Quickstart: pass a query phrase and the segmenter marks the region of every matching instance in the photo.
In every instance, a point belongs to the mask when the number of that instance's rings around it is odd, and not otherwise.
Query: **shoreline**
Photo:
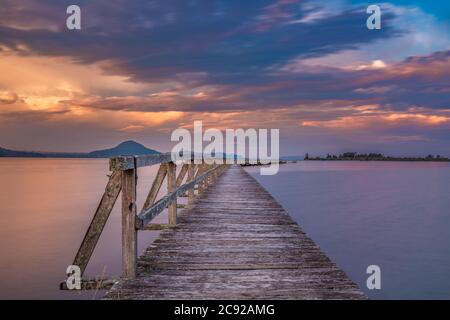
[[[450,162],[450,159],[445,158],[441,159],[331,159],[322,158],[318,159],[314,159],[292,160],[281,160],[276,163],[281,164],[304,162],[348,162],[352,161],[359,162],[429,162],[446,163]],[[92,160],[108,160],[108,157],[55,157],[51,156],[47,157],[28,157],[6,156],[0,156],[0,159],[52,159],[65,160],[63,159],[71,160],[79,159]],[[247,163],[239,165],[243,166],[257,166],[268,165],[271,163],[265,164],[252,164]]]
[[[298,161],[323,161],[338,162],[347,161],[366,162],[446,162],[444,163],[450,162],[450,159],[440,159],[442,160],[436,159],[307,159]]]

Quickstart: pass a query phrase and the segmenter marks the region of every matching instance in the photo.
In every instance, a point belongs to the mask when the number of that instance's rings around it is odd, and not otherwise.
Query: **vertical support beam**
[[[211,184],[211,180],[212,176],[210,173],[209,175],[205,181],[205,187],[207,187]],[[211,169],[212,165],[207,165],[206,171],[209,171]]]
[[[167,165],[165,164],[161,164],[159,168],[150,190],[145,202],[142,210],[144,210],[150,208],[154,203],[156,199],[167,173]]]
[[[211,168],[214,169],[214,170],[211,175],[211,184],[213,184],[216,178],[216,175],[217,171],[215,170],[216,166],[214,163]]]
[[[82,243],[72,264],[79,266],[81,271],[82,276],[93,253],[105,225],[108,219],[121,190],[122,175],[122,171],[114,171],[110,177],[104,193],[93,218],[85,235]]]
[[[176,187],[176,166],[173,162],[169,162],[171,163],[168,163],[167,172],[167,187],[168,193],[171,193],[175,191]],[[169,225],[175,225],[177,222],[177,199],[175,199],[168,207],[168,216],[169,214],[168,221]]]
[[[203,186],[204,190],[206,189],[209,183],[209,180],[210,176],[207,176],[206,179],[203,180]],[[209,165],[207,164],[205,164],[205,167],[204,172],[206,173],[209,169]]]
[[[203,193],[206,190],[209,184],[209,180],[210,176],[207,176],[206,179],[203,180]],[[206,173],[209,169],[209,165],[205,163],[204,166],[204,173]]]
[[[137,178],[136,169],[122,171],[122,274],[124,278],[132,279],[136,277],[137,244],[136,215],[137,211],[136,206],[136,186]]]
[[[208,186],[212,185],[213,181],[213,172],[211,172],[208,178],[207,183]],[[215,166],[212,164],[208,166],[208,170],[210,170]]]
[[[217,164],[214,172],[214,176],[215,180],[220,176],[220,173],[221,165],[218,164],[218,166]]]
[[[179,174],[176,180],[176,183],[177,187],[181,186],[181,185],[183,181],[185,176],[188,169],[188,164],[183,164]]]
[[[199,195],[203,193],[205,188],[205,184],[204,181],[206,180],[204,180],[198,183],[198,193]],[[205,164],[201,164],[197,173],[198,176],[200,176],[206,171],[205,168]]]
[[[191,163],[188,164],[188,181],[191,182],[195,177],[194,178],[195,172],[195,165],[192,160]],[[192,188],[188,190],[188,204],[192,204],[194,202],[195,192],[195,186],[192,187]]]

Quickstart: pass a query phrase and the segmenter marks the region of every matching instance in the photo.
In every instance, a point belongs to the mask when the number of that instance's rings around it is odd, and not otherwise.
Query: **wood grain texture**
[[[136,274],[137,246],[137,242],[136,215],[137,211],[136,206],[136,186],[137,180],[136,169],[129,169],[131,170],[122,171],[122,273],[123,277],[131,279],[135,278]]]
[[[190,189],[194,188],[195,185],[200,183],[206,179],[209,175],[213,173],[213,169],[210,169],[194,179],[193,181],[187,182],[181,186],[177,188],[160,199],[149,208],[144,210],[138,215],[136,225],[136,229],[141,229],[147,224],[155,217],[159,214],[174,201],[179,197],[186,193]],[[221,170],[225,167],[220,167],[215,170]]]
[[[338,268],[302,230],[268,192],[240,167],[234,166],[225,172],[197,198],[194,204],[181,212],[176,228],[164,230],[158,239],[149,246],[138,261],[138,275],[136,279],[119,281],[106,295],[104,299],[366,299],[364,295],[342,270]]]
[[[112,288],[114,284],[115,284],[120,280],[114,279],[91,279],[87,280],[82,280],[81,283],[81,290],[108,290]],[[65,281],[60,283],[60,290],[67,290],[69,291],[72,290],[67,287],[67,283]]]
[[[168,194],[172,193],[176,190],[177,186],[176,179],[176,165],[172,162],[171,162],[167,164],[167,190]],[[175,196],[168,206],[168,221],[169,225],[176,225],[177,223],[177,197]]]
[[[207,165],[203,164],[199,165],[198,164],[198,169],[196,175],[196,177],[201,176],[207,169]],[[204,191],[205,187],[205,183],[204,181],[200,181],[202,182],[198,183],[198,188],[197,188],[199,196]]]
[[[175,154],[169,153],[163,153],[161,154],[142,155],[128,156],[122,156],[114,157],[110,158],[110,171],[121,171],[140,168],[141,167],[149,166],[157,164],[162,164],[171,162],[177,158]],[[192,161],[193,159],[196,164],[200,164],[206,161],[210,164],[215,163],[221,164],[224,163],[224,158],[212,157],[203,157],[193,153],[189,156],[187,156],[184,160],[186,163]]]
[[[189,164],[188,165],[188,179],[187,177],[188,182],[190,182],[194,180],[195,174],[195,164],[191,163]],[[194,202],[195,192],[194,188],[192,188],[187,191],[188,200],[188,204],[192,204]]]
[[[177,187],[181,186],[188,170],[188,164],[183,164],[178,175],[176,182]]]
[[[161,187],[164,180],[167,174],[167,164],[161,164],[159,168],[156,176],[149,191],[148,195],[144,204],[142,210],[145,210],[149,208],[154,204]]]
[[[172,157],[171,153],[166,153],[162,154],[143,155],[131,156],[122,156],[110,158],[110,171],[122,171],[126,170],[135,169],[142,167],[154,165],[156,164],[167,163],[171,161]]]

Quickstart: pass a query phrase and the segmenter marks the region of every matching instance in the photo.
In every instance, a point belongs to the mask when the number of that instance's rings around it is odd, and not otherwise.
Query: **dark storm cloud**
[[[390,25],[395,14],[386,12],[383,17],[383,30],[369,33],[365,26],[366,15],[364,7],[350,9],[307,23],[298,23],[314,10],[301,7],[301,1],[282,0],[278,1],[136,1],[115,0],[77,1],[82,9],[82,31],[70,31],[65,28],[65,9],[73,1],[27,0],[20,3],[14,1],[0,0],[4,9],[0,15],[0,43],[21,54],[48,56],[66,56],[81,64],[104,63],[103,72],[126,76],[135,81],[152,83],[174,81],[183,84],[183,90],[197,89],[203,86],[213,86],[214,90],[208,99],[199,99],[184,95],[168,98],[141,96],[130,101],[129,97],[88,99],[79,105],[116,110],[131,110],[146,111],[165,110],[218,111],[295,106],[301,104],[332,99],[339,100],[363,100],[370,101],[377,98],[367,92],[358,91],[360,79],[370,72],[341,70],[333,68],[304,67],[304,72],[291,73],[278,70],[286,63],[294,59],[317,57],[351,48],[380,39],[394,37],[400,34]],[[403,85],[403,79],[386,79],[380,78],[361,84],[378,86]],[[404,95],[398,90],[391,100],[400,106],[418,84],[410,83]],[[427,100],[428,95],[417,95],[418,101]],[[23,50],[24,44],[28,51]]]
[[[107,72],[123,74],[136,80],[153,82],[173,78],[182,73],[204,73],[208,75],[200,80],[208,84],[251,83],[264,82],[272,67],[297,57],[314,57],[350,48],[379,39],[399,35],[389,24],[394,14],[386,13],[384,17],[384,28],[379,32],[369,33],[365,27],[365,8],[351,9],[312,23],[295,23],[311,12],[301,9],[301,1],[145,1],[103,1],[77,1],[82,9],[82,31],[74,32],[65,29],[65,8],[73,1],[26,1],[20,3],[2,0],[2,15],[6,22],[0,25],[0,42],[12,48],[25,43],[34,54],[54,56],[69,56],[81,63],[92,63],[105,60],[112,61]],[[50,29],[56,25],[58,30]]]
[[[376,102],[398,109],[406,108],[412,104],[429,106],[433,108],[446,108],[449,100],[449,74],[428,74],[422,69],[439,68],[438,63],[448,66],[449,52],[443,52],[425,57],[412,57],[390,70],[349,70],[304,66],[302,72],[291,73],[280,71],[280,67],[293,59],[312,58],[349,49],[384,38],[391,38],[401,34],[391,25],[395,15],[389,12],[383,12],[383,30],[370,33],[365,27],[366,13],[363,7],[348,9],[308,23],[299,23],[315,9],[301,7],[302,1],[287,0],[273,1],[132,1],[80,0],[76,3],[82,7],[82,31],[70,31],[65,28],[66,8],[74,1],[30,0],[17,1],[0,0],[0,43],[22,55],[67,56],[82,64],[104,62],[103,72],[127,76],[136,81],[149,82],[176,81],[183,84],[183,90],[196,89],[206,85],[215,87],[210,99],[198,99],[184,95],[167,99],[143,96],[131,103],[126,99],[110,99],[101,107],[116,110],[192,110],[197,111],[284,107],[319,101],[334,100],[346,100]],[[408,73],[400,72],[412,66],[414,70]],[[390,88],[381,94],[379,88]]]
[[[79,65],[100,67],[105,74],[129,77],[130,81],[143,83],[143,88],[128,91],[119,85],[108,92],[85,86],[80,94],[63,95],[51,108],[64,111],[46,112],[28,110],[26,101],[20,103],[22,112],[16,112],[17,98],[27,96],[23,93],[13,96],[9,87],[0,95],[1,137],[12,136],[11,145],[28,140],[27,136],[42,137],[42,141],[57,141],[64,149],[66,136],[62,132],[83,144],[89,141],[123,137],[124,128],[157,128],[162,124],[138,122],[147,114],[129,115],[134,112],[185,111],[182,117],[168,123],[175,128],[179,122],[188,123],[199,114],[211,112],[221,113],[217,121],[225,121],[227,111],[235,114],[228,119],[234,125],[275,125],[289,133],[293,144],[301,138],[307,146],[340,145],[332,139],[338,134],[344,140],[369,147],[369,143],[414,143],[416,147],[431,141],[442,148],[449,146],[448,112],[450,97],[450,50],[402,60],[393,52],[394,61],[386,61],[386,68],[354,67],[351,54],[341,66],[311,64],[311,58],[323,58],[330,54],[363,48],[364,53],[370,53],[371,48],[380,49],[390,40],[404,35],[394,23],[399,18],[389,6],[383,9],[383,30],[367,31],[365,7],[348,6],[343,10],[320,12],[321,6],[301,6],[308,1],[283,0],[272,1],[210,1],[77,0],[82,10],[82,31],[70,31],[65,28],[66,8],[75,2],[70,0],[0,0],[0,54],[36,57],[68,57]],[[107,127],[106,116],[116,121],[113,126]],[[362,63],[370,64],[376,53]],[[375,105],[373,110],[360,107]],[[43,98],[51,90],[44,89]]]
[[[327,111],[327,115],[335,116],[340,114],[339,109],[361,105],[376,104],[385,109],[403,111],[413,107],[426,107],[432,109],[449,109],[448,103],[450,99],[450,59],[443,59],[449,52],[439,52],[426,57],[411,58],[385,68],[365,70],[349,70],[328,67],[302,66],[302,72],[273,72],[259,77],[258,81],[244,86],[240,83],[215,86],[208,86],[200,91],[204,92],[203,96],[187,95],[183,89],[164,95],[157,94],[142,96],[108,97],[104,98],[100,97],[66,101],[66,103],[95,108],[113,110],[144,111],[230,111],[270,109],[302,108],[306,105],[317,106],[333,101],[333,110]]]

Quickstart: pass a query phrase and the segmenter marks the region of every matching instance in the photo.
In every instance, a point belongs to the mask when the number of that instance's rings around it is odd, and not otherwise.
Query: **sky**
[[[417,155],[438,154],[450,156],[450,4],[449,0],[368,2],[345,0],[190,1],[96,0],[0,0],[0,146],[12,149],[77,152],[110,147],[130,138],[160,151],[171,151],[170,133],[177,128],[192,128],[194,120],[202,120],[205,128],[280,128],[280,151],[282,155],[324,154],[346,152],[380,152],[391,155]],[[66,26],[66,7],[75,3],[81,7],[81,30],[68,30]],[[366,26],[368,4],[381,6],[382,30],[369,30]]]

